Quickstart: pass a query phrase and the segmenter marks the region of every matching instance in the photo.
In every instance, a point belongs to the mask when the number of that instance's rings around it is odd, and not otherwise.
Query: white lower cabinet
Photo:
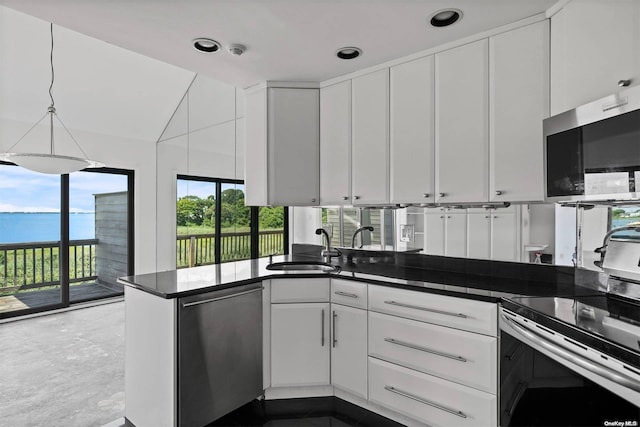
[[[330,367],[329,363],[330,341],[329,331],[330,323],[330,280],[326,278],[319,279],[307,278],[296,278],[294,279],[274,279],[270,281],[269,291],[270,313],[269,327],[270,331],[270,384],[274,387],[308,385],[328,385],[330,381]]]
[[[271,384],[275,387],[283,386],[324,385],[330,384],[330,366],[329,362],[330,346],[330,308],[329,303],[296,303],[292,304],[271,304]]]
[[[395,363],[484,391],[495,394],[497,385],[497,338],[384,314],[369,312],[369,355]]]
[[[497,308],[495,304],[384,286],[370,285],[356,280],[326,279],[272,279],[270,289],[270,322],[267,327],[270,335],[270,354],[271,390],[280,391],[275,398],[302,397],[301,393],[317,393],[304,395],[330,395],[351,396],[355,403],[406,424],[423,423],[432,426],[496,426],[498,414]]]
[[[367,395],[367,311],[337,304],[331,304],[332,322],[331,367],[331,384],[366,399]]]
[[[384,406],[432,426],[497,426],[497,396],[433,376],[374,358],[369,356],[369,401]]]

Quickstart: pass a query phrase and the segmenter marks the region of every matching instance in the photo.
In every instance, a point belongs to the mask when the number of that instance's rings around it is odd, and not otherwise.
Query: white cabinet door
[[[320,205],[326,205],[351,204],[351,81],[350,80],[325,87],[320,90]]]
[[[268,154],[269,170],[268,174],[269,190],[269,205],[294,206],[317,205],[319,198],[319,89],[270,88],[268,92],[268,133],[269,145]]]
[[[283,386],[324,385],[330,384],[330,308],[328,303],[302,303],[298,304],[271,304],[271,383],[272,387]]]
[[[441,256],[445,254],[445,221],[444,212],[428,212],[426,216],[425,244],[424,253],[431,255],[439,255]]]
[[[467,256],[470,258],[481,259],[490,259],[491,255],[491,216],[489,211],[484,213],[473,213],[468,215],[468,232],[467,236],[468,250]]]
[[[517,229],[518,223],[516,214],[510,213],[493,213],[491,218],[492,224],[492,240],[491,259],[503,261],[516,261],[519,259],[518,254],[518,242]]]
[[[482,202],[488,200],[489,147],[488,142],[489,133],[488,68],[488,39],[477,41],[435,55],[436,97],[436,200],[442,203],[469,202]]]
[[[544,173],[542,120],[548,116],[549,106],[549,28],[548,21],[544,21],[491,37],[489,41],[490,63],[490,121],[490,201],[544,201]]]
[[[424,58],[399,65],[391,68],[390,75],[391,80],[390,153],[391,203],[410,203],[421,202],[430,203],[434,202],[434,117],[434,59],[432,55]]]
[[[384,204],[389,202],[389,69],[384,69],[352,80],[352,189],[353,205],[359,205]]]
[[[359,309],[336,304],[332,304],[332,338],[331,361],[331,384],[366,399],[367,397],[367,311]]]
[[[297,206],[318,205],[319,201],[319,90],[311,88],[262,88],[248,94],[246,98],[246,133],[245,166],[246,201],[247,205],[270,205]]]
[[[637,0],[618,0],[614,1],[572,1],[565,5],[563,9],[551,18],[551,114],[554,115],[608,95],[615,93],[619,90],[618,81],[622,79],[632,79],[632,85],[637,85],[640,79],[640,4]]]
[[[446,256],[459,257],[467,257],[467,245],[466,241],[467,233],[467,213],[446,213],[446,231],[445,254]]]

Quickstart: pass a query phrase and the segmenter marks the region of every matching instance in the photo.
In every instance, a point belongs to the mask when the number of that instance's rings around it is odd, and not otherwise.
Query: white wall
[[[183,99],[157,144],[157,198],[156,202],[157,220],[157,256],[156,269],[160,271],[174,269],[176,265],[176,175],[185,175],[244,180],[244,108],[242,91],[232,86],[198,75]]]

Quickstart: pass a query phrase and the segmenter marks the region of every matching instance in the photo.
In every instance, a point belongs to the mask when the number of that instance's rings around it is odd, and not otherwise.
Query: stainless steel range
[[[638,426],[640,422],[640,266],[640,241],[611,239],[605,247],[603,270],[609,274],[606,293],[586,290],[577,295],[558,297],[520,297],[504,303],[500,313],[501,345],[501,406],[500,413],[501,425],[607,425]]]

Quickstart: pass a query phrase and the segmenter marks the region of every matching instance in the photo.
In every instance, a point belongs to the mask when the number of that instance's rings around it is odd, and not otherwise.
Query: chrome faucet
[[[374,231],[374,227],[370,226],[363,226],[355,230],[352,237],[351,247],[355,249],[355,240],[359,232],[360,233],[365,230],[368,231],[372,232]],[[360,248],[364,247],[363,246],[362,242],[359,247]]]
[[[600,268],[602,268],[609,241],[612,235],[620,231],[629,230],[635,231],[640,233],[640,222],[632,222],[623,226],[612,229],[606,233],[604,237],[602,246],[595,249],[594,252],[600,254],[601,258],[599,261],[594,261],[594,264]]]
[[[340,256],[340,252],[335,249],[331,248],[331,239],[327,231],[323,228],[319,228],[315,230],[315,235],[323,235],[325,239],[326,243],[326,247],[322,250],[321,254],[325,262],[330,263],[331,257],[335,257]]]

